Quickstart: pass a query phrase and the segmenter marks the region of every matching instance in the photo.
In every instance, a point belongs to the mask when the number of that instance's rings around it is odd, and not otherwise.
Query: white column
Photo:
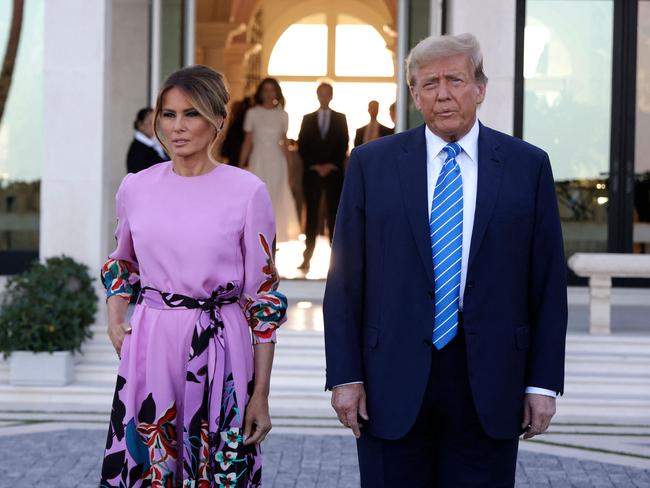
[[[429,35],[442,35],[442,26],[443,22],[442,13],[442,4],[443,0],[430,0],[430,22]]]
[[[44,88],[43,117],[43,162],[41,196],[40,239],[41,259],[64,253],[90,266],[92,272],[99,269],[100,261],[106,250],[102,243],[104,182],[103,167],[106,156],[106,117],[108,81],[107,70],[110,39],[110,2],[105,0],[49,0],[45,2],[44,25],[44,56],[43,79]]]
[[[94,276],[114,244],[115,212],[115,190],[126,172],[125,156],[133,134],[133,122],[137,110],[147,105],[148,74],[148,0],[48,0],[45,4],[44,101],[43,173],[41,195],[41,220],[40,253],[42,258],[64,253],[88,265]]]
[[[184,65],[189,66],[195,64],[195,53],[196,37],[195,33],[196,27],[196,5],[195,0],[185,0],[184,5],[185,8],[184,13]]]
[[[484,57],[484,69],[489,79],[486,99],[479,111],[479,117],[483,123],[498,130],[511,134],[513,129],[514,107],[516,5],[516,0],[448,0],[449,16],[448,20],[449,32],[455,34],[470,32],[477,37],[481,45]]]
[[[160,87],[161,67],[161,19],[162,11],[161,0],[152,0],[151,5],[151,37],[150,41],[151,49],[150,91],[151,103],[153,105],[157,96]]]
[[[107,96],[106,119],[108,121],[105,134],[107,156],[103,165],[104,179],[102,202],[103,206],[103,257],[115,246],[114,234],[115,222],[115,192],[126,172],[126,155],[133,136],[133,123],[138,110],[149,105],[148,95],[149,85],[149,0],[111,0],[111,41],[107,74],[110,80]]]
[[[398,30],[397,45],[397,80],[396,123],[395,132],[400,132],[405,130],[407,125],[407,107],[409,94],[408,91],[408,80],[406,80],[405,60],[407,55],[408,44],[409,8],[409,4],[408,0],[398,0],[397,11],[397,26]]]

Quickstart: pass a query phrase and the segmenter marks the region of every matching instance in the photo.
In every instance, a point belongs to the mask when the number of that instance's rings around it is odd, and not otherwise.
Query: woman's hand
[[[131,333],[131,325],[127,322],[123,321],[123,322],[112,324],[109,322],[108,330],[108,334],[114,348],[118,356],[121,357],[121,351],[124,339],[126,335]]]
[[[257,444],[261,443],[265,438],[272,427],[269,413],[268,396],[262,393],[253,393],[250,399],[246,409],[244,427],[244,445]]]

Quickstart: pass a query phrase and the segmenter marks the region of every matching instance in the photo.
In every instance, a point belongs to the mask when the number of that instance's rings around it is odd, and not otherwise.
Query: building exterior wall
[[[93,269],[97,269],[113,245],[114,215],[114,197],[117,186],[125,173],[125,156],[132,134],[132,122],[136,110],[147,103],[148,42],[148,2],[144,0],[121,0],[88,2],[84,0],[47,0],[45,14],[44,100],[44,147],[41,207],[41,234],[40,253],[41,259],[64,253],[82,261]]]
[[[513,130],[514,104],[516,20],[516,0],[448,0],[447,28],[449,33],[456,34],[467,32],[473,33],[481,44],[484,57],[484,68],[489,79],[486,99],[479,111],[479,117],[483,123],[495,129],[511,134]]]

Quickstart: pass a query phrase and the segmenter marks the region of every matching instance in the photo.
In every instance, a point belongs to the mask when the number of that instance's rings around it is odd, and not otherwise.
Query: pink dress
[[[117,247],[101,270],[108,296],[119,295],[127,299],[133,293],[132,286],[139,279],[142,289],[131,320],[132,333],[126,336],[122,349],[100,487],[261,487],[261,455],[259,446],[244,446],[242,437],[245,408],[253,386],[253,342],[275,342],[275,329],[285,320],[286,298],[277,291],[278,279],[272,256],[275,234],[273,210],[266,186],[253,174],[224,164],[201,176],[183,178],[172,171],[171,161],[125,177],[117,193]]]

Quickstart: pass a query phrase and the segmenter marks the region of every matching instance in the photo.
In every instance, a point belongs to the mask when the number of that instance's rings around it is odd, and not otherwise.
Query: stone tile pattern
[[[105,432],[98,430],[62,430],[43,434],[31,433],[22,435],[0,436],[0,488],[17,488],[39,486],[46,486],[54,488],[97,488]],[[338,436],[305,436],[289,434],[272,434],[264,444],[264,459],[265,465],[264,488],[359,488],[355,444],[353,438]],[[650,488],[650,470],[645,470],[571,458],[521,452],[517,474],[517,488],[557,487],[604,488]]]

